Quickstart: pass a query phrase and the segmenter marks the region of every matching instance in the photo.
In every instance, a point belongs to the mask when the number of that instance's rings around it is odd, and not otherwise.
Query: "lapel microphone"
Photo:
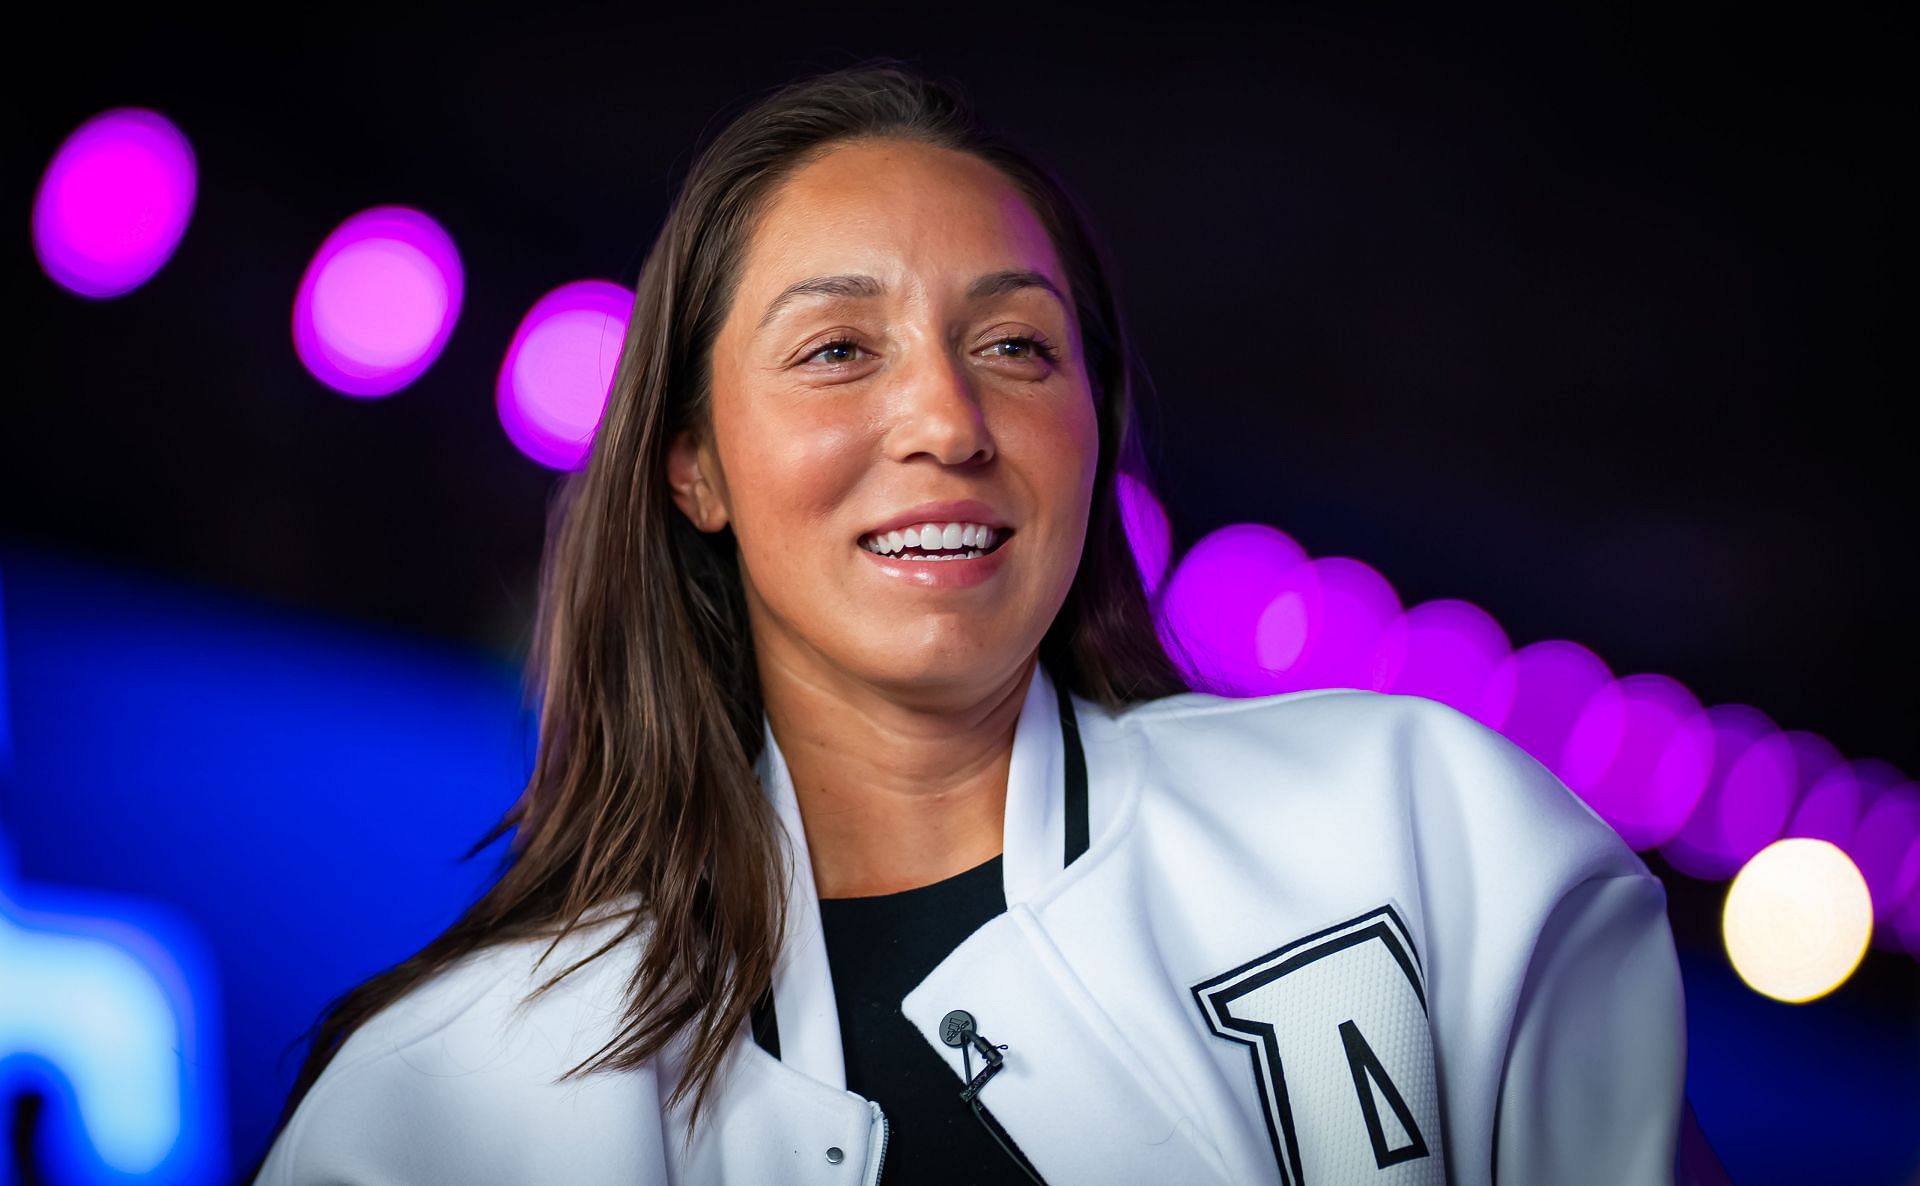
[[[992,1044],[979,1033],[973,1016],[965,1010],[955,1009],[946,1014],[941,1023],[941,1035],[943,1043],[961,1050],[963,1058],[963,1073],[969,1082],[959,1095],[969,1106],[982,1125],[1014,1162],[1037,1184],[1046,1185],[1025,1157],[1007,1144],[982,1110],[979,1096],[986,1083],[1000,1070],[1004,1062],[1003,1050],[1006,1046]],[[972,1070],[970,1053],[977,1049],[984,1064],[976,1075]]]

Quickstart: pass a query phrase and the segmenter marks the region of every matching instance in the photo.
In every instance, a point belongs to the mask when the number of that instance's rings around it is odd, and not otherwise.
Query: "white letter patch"
[[[1423,970],[1405,922],[1390,904],[1296,941],[1192,986],[1193,997],[1213,1034],[1246,1045],[1284,1186],[1443,1186],[1445,1178],[1432,1041],[1427,1019]]]

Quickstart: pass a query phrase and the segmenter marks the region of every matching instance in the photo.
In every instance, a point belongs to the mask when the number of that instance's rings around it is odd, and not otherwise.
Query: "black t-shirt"
[[[963,1085],[900,1011],[899,1002],[971,933],[1006,909],[1000,855],[940,882],[891,894],[819,901],[844,1050],[847,1088],[879,1103],[890,1125],[881,1181],[885,1184],[1031,1184],[1032,1179],[997,1143],[959,1094]],[[978,1097],[991,1124],[992,1083]],[[981,1029],[991,1038],[991,1018],[980,1018]],[[1018,1150],[1002,1128],[1001,1139]]]

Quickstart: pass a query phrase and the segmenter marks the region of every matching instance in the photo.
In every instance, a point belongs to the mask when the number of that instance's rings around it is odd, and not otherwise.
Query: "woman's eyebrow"
[[[786,305],[803,296],[827,296],[839,298],[873,298],[884,294],[885,286],[874,277],[862,274],[839,274],[808,278],[790,285],[771,301],[756,330],[765,329]]]
[[[788,286],[770,302],[756,330],[763,329],[790,303],[805,296],[864,299],[885,295],[885,285],[874,277],[863,274],[836,274],[808,278]],[[1050,278],[1037,271],[1010,269],[984,274],[970,284],[966,294],[967,301],[973,302],[1030,287],[1038,287],[1050,292],[1064,306],[1067,300]]]
[[[1030,270],[1005,270],[982,275],[974,280],[967,291],[967,300],[977,301],[1031,287],[1040,287],[1051,293],[1064,307],[1066,298],[1049,278],[1042,273]]]

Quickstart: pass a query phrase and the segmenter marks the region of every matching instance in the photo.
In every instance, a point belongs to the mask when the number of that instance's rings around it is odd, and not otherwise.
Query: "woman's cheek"
[[[742,450],[740,464],[728,468],[736,490],[737,517],[776,527],[774,541],[807,538],[831,519],[857,476],[857,434],[840,425],[768,417],[759,425],[750,447]]]
[[[869,455],[864,446],[866,434],[859,423],[845,416],[798,419],[776,428],[771,435],[778,453],[769,463],[791,479],[796,495],[811,489],[815,497],[806,499],[808,504],[831,501],[835,492],[846,489]]]
[[[1036,459],[1041,471],[1037,476],[1058,506],[1064,508],[1089,498],[1097,466],[1098,444],[1098,422],[1089,397],[1082,393],[1079,402],[1057,405],[1049,408],[1025,429],[1028,454]]]

